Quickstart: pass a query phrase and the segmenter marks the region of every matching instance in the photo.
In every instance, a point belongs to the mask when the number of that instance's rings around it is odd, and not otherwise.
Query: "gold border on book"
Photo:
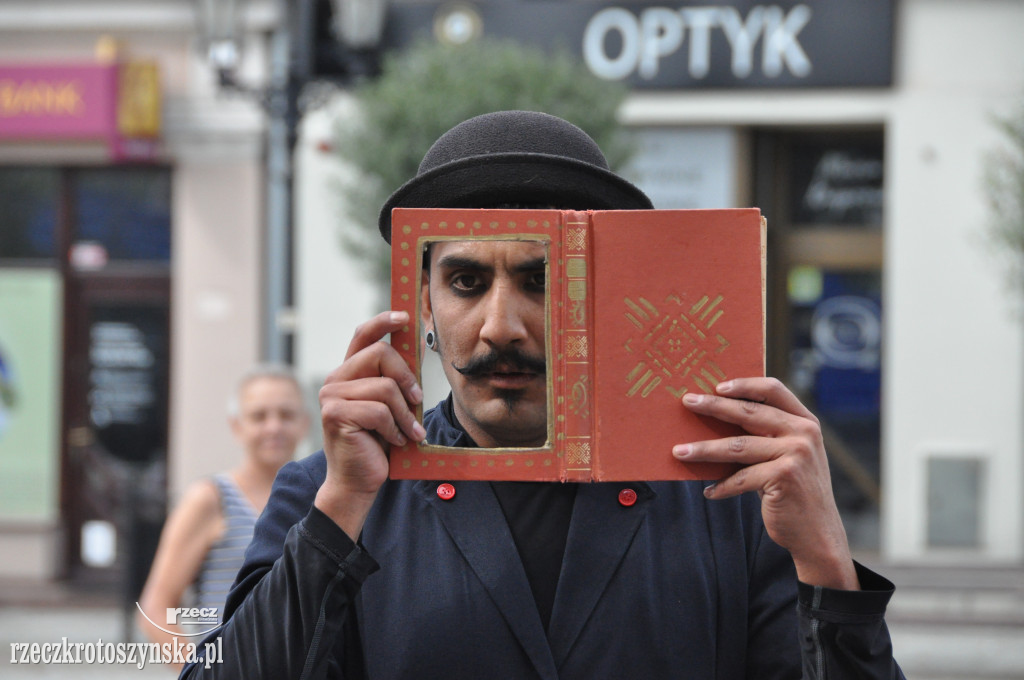
[[[545,444],[540,447],[515,447],[475,448],[443,446],[429,443],[419,443],[418,448],[422,454],[489,456],[545,454],[554,454],[558,420],[554,408],[554,395],[553,372],[547,369],[545,376],[546,390],[547,432]],[[435,242],[476,240],[485,241],[536,241],[545,243],[546,253],[546,277],[550,280],[551,268],[552,236],[544,233],[472,233],[484,226],[479,222],[474,222],[468,233],[455,235],[426,233],[416,236],[416,271],[422,271],[424,254],[427,244]],[[547,285],[545,292],[545,358],[547,367],[553,366],[553,346],[551,316],[552,312],[551,287]],[[418,281],[412,286],[415,293],[416,337],[422,337],[422,298],[416,289],[420,285]],[[423,345],[417,341],[415,374],[418,382],[422,385]],[[418,421],[422,422],[424,404],[419,404],[415,411]],[[431,233],[433,226],[428,223],[421,223],[420,230]],[[491,221],[487,226],[492,229],[500,229],[500,223]],[[505,227],[513,229],[518,227],[517,222],[509,221]],[[401,231],[411,238],[411,227],[407,232],[405,224]],[[456,229],[465,228],[464,222],[456,222]],[[545,221],[545,228],[550,228],[550,223]],[[441,228],[439,222],[436,228]]]

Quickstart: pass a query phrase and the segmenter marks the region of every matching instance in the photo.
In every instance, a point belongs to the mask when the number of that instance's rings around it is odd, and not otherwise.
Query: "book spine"
[[[767,303],[766,294],[767,290],[766,286],[767,282],[767,224],[765,216],[760,216],[760,255],[761,277],[761,351],[762,359],[760,376],[767,376],[766,353],[766,317]]]
[[[589,213],[580,211],[565,211],[563,215],[563,268],[565,289],[561,299],[561,327],[559,331],[559,361],[562,367],[559,384],[556,388],[559,395],[559,437],[564,437],[557,448],[562,451],[563,481],[587,482],[592,480],[594,448],[593,426],[595,413],[594,407],[593,344],[592,232]]]

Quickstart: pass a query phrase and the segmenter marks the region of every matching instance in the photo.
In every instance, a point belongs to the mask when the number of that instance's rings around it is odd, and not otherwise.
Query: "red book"
[[[392,335],[391,342],[419,376],[423,333],[418,320],[423,249],[432,240],[487,238],[541,240],[547,245],[547,346],[548,440],[542,448],[468,449],[415,444],[390,449],[390,476],[396,479],[559,481],[613,481],[719,479],[736,468],[725,464],[683,464],[670,455],[673,445],[739,434],[739,428],[690,413],[680,402],[685,392],[713,393],[716,383],[732,378],[765,375],[765,223],[757,208],[720,210],[573,211],[543,210],[395,209],[392,220],[392,309],[407,311],[416,322]]]

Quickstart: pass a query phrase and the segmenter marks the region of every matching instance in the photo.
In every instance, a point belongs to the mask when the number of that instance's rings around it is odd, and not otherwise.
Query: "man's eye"
[[[529,286],[534,289],[543,290],[546,284],[546,271],[540,271],[530,275],[529,280]]]
[[[476,290],[480,285],[480,278],[471,274],[457,274],[451,278],[451,285],[454,290],[461,292],[466,292]]]

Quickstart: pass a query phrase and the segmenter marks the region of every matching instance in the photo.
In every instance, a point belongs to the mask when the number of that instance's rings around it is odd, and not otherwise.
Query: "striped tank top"
[[[227,474],[218,474],[213,479],[221,498],[221,509],[225,522],[225,530],[220,539],[211,546],[199,570],[195,585],[196,607],[217,607],[218,623],[223,619],[223,610],[226,597],[243,562],[245,551],[252,539],[255,522],[257,518],[254,508],[232,479]]]

